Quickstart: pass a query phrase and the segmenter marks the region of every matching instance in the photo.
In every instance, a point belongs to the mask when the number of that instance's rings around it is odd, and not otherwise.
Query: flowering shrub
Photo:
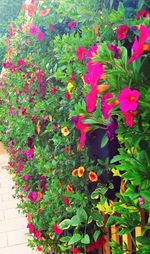
[[[14,35],[9,37],[7,41],[7,54],[3,64],[5,72],[1,81],[1,117],[3,140],[7,146],[11,156],[10,165],[11,171],[15,174],[14,178],[16,185],[16,196],[21,199],[18,207],[27,216],[29,233],[32,237],[29,241],[29,245],[44,253],[93,253],[106,244],[104,225],[110,227],[113,223],[118,226],[120,235],[131,233],[137,225],[143,227],[143,235],[137,238],[137,253],[142,254],[149,250],[149,244],[146,238],[149,234],[147,222],[141,219],[141,213],[145,212],[148,218],[149,206],[149,154],[150,150],[149,137],[149,104],[150,98],[148,62],[150,58],[148,41],[150,37],[149,14],[148,10],[138,10],[138,5],[134,6],[137,11],[132,19],[126,12],[123,4],[116,5],[112,2],[108,8],[96,1],[75,1],[76,11],[69,1],[45,1],[41,3],[32,0],[30,4],[23,4],[22,12],[14,26]],[[129,253],[128,245],[118,246],[113,240],[110,244],[113,253]],[[103,221],[105,213],[109,215],[107,222]],[[121,179],[124,187],[120,186]]]

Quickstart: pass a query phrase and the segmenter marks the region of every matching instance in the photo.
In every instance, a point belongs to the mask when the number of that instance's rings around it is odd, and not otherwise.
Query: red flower
[[[69,93],[70,92],[66,92],[65,94],[65,98],[69,100],[71,99],[71,97]]]
[[[56,94],[57,90],[55,87],[52,87],[50,91],[50,92],[52,95]]]
[[[53,227],[53,231],[54,233],[59,235],[63,233],[63,230],[60,229],[57,224],[54,224]]]
[[[136,20],[139,20],[141,18],[139,17],[144,17],[145,18],[149,15],[149,11],[147,10],[139,10],[137,13]]]
[[[66,153],[70,153],[70,149],[67,147],[65,147],[64,150]]]
[[[77,116],[73,117],[72,116],[71,120],[74,124],[76,129],[80,131],[80,148],[83,148],[86,140],[86,133],[88,130],[89,125],[88,124],[84,124],[83,122],[84,118]]]
[[[37,250],[40,251],[42,251],[42,247],[41,246],[37,246]]]
[[[125,39],[128,32],[128,26],[126,25],[122,25],[118,27],[116,31],[117,37],[117,38],[119,41]]]
[[[25,116],[27,112],[27,108],[24,108],[22,111],[22,116]]]
[[[65,196],[62,198],[64,199],[64,203],[68,206],[69,206],[70,202],[68,198]]]
[[[76,254],[80,253],[80,250],[76,248],[71,248],[70,251],[74,253],[72,254]]]
[[[97,182],[98,181],[98,177],[96,173],[92,171],[90,171],[89,174],[89,178],[91,182]]]
[[[99,249],[99,248],[104,246],[106,242],[105,238],[101,237],[99,237],[96,242],[94,242],[88,245],[88,247],[86,251],[89,252]]]
[[[126,125],[130,127],[131,128],[132,128],[135,116],[135,113],[133,112],[122,112],[123,115],[126,121]]]
[[[76,52],[76,55],[78,59],[78,61],[82,61],[84,58],[86,50],[83,46],[82,46],[78,47],[78,48]]]

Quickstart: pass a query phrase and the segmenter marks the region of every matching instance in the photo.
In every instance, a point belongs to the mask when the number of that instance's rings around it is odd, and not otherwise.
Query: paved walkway
[[[33,251],[28,247],[27,246],[27,238],[24,233],[28,233],[28,231],[26,227],[27,225],[27,221],[25,217],[23,215],[19,214],[16,208],[17,201],[12,197],[13,193],[12,186],[14,186],[14,184],[7,170],[7,164],[9,159],[9,155],[7,153],[4,149],[1,143],[0,144],[0,254],[35,254],[38,252]]]

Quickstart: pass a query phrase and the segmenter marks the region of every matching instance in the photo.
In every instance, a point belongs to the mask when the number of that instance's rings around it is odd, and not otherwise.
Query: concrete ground
[[[0,254],[34,254],[39,253],[32,250],[27,246],[27,236],[25,236],[25,233],[28,233],[27,225],[27,221],[25,217],[23,215],[19,214],[16,208],[17,201],[12,197],[13,193],[12,186],[14,186],[14,183],[11,178],[7,170],[7,166],[9,158],[8,154],[5,150],[2,144],[0,142]]]

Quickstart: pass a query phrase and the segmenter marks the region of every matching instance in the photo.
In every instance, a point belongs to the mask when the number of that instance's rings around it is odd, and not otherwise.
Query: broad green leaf
[[[81,240],[82,236],[79,234],[74,234],[68,243],[68,245],[72,245]]]
[[[88,234],[85,234],[83,238],[81,239],[81,243],[85,244],[89,244],[90,242],[90,238]]]
[[[59,225],[60,229],[64,230],[69,228],[70,226],[70,219],[66,219],[62,221]]]

